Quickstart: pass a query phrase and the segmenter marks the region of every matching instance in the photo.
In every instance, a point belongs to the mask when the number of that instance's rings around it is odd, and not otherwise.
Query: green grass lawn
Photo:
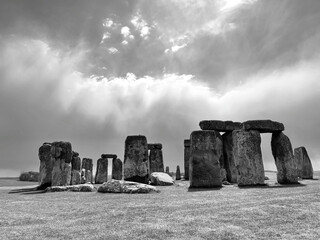
[[[172,186],[158,187],[162,193],[142,194],[116,194],[61,192],[38,194],[8,194],[9,189],[27,184],[12,179],[0,180],[0,239],[141,239],[243,239],[320,239],[320,180],[303,180],[299,186],[284,186],[275,184],[275,173],[267,172],[269,187],[239,188],[235,185],[225,186],[221,190],[188,191],[188,181],[177,181],[178,186]],[[317,172],[315,178],[319,178],[320,174]]]

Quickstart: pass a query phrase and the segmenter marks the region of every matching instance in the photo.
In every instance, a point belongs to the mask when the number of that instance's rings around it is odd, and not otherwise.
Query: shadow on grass
[[[194,187],[190,188],[189,186],[188,191],[188,192],[192,192],[207,191],[214,191],[219,190],[223,187],[206,188],[196,188]]]
[[[257,188],[287,188],[300,187],[304,187],[307,185],[299,183],[294,183],[296,184],[277,184],[271,185],[267,184],[253,185],[243,185],[237,187],[240,189]]]

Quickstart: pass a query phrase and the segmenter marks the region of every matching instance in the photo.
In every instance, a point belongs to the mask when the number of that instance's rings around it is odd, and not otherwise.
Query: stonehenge
[[[119,180],[123,179],[122,178],[122,162],[121,160],[117,158],[113,158],[112,163],[112,179]]]
[[[107,159],[103,153],[101,156],[102,157],[97,160],[97,165],[95,177],[95,183],[97,184],[101,184],[108,181],[108,157]]]
[[[176,180],[181,180],[180,166],[178,164],[176,171]]]
[[[81,183],[81,158],[79,157],[79,153],[73,151],[72,154],[72,160],[71,165],[72,169],[71,174],[71,185],[76,185]]]
[[[40,164],[39,173],[40,174],[39,179],[39,185],[43,185],[47,184],[51,185],[52,183],[52,177],[53,161],[51,151],[51,143],[43,143],[43,144],[39,149],[39,151],[38,156],[40,160]]]
[[[81,179],[81,181],[82,184],[87,183],[92,183],[93,179],[93,160],[90,158],[83,158],[82,161]]]
[[[296,160],[297,165],[298,177],[302,178],[303,179],[313,179],[313,169],[310,158],[309,157],[306,148],[302,146],[294,149],[294,156]]]
[[[185,139],[184,142],[184,178],[185,180],[189,180],[189,166],[190,150],[190,141],[189,139]]]
[[[150,174],[154,172],[164,172],[163,158],[162,149],[162,144],[158,143],[154,143],[156,144],[148,144],[148,149],[150,150],[149,157],[149,162]]]

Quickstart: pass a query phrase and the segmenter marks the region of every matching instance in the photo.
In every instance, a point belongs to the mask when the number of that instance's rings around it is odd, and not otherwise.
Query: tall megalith
[[[272,134],[272,136],[271,145],[273,157],[274,157],[276,166],[277,168],[277,179],[278,183],[283,184],[287,184],[298,183],[298,178],[297,163],[294,157],[291,143],[289,138],[282,132],[276,132]]]
[[[112,179],[119,180],[123,179],[122,178],[122,161],[118,158],[113,158],[112,163]]]
[[[203,131],[195,131],[191,133],[190,138],[191,142],[190,147],[190,166],[189,170],[190,188],[201,188],[222,187],[222,181],[220,173],[220,161],[222,157],[222,141],[220,133],[216,131],[205,130]]]
[[[181,180],[180,166],[178,165],[177,164],[176,175],[176,180]]]
[[[39,179],[39,183],[40,185],[47,184],[51,184],[52,182],[52,174],[53,164],[53,160],[51,152],[51,143],[45,143],[39,148],[39,152],[38,154],[40,161],[40,165],[39,172],[40,174]]]
[[[61,142],[53,142],[51,146],[51,152],[53,159],[52,181],[52,186],[63,186],[70,185],[71,179],[71,171],[72,151],[72,147],[70,142],[65,142],[59,141]]]
[[[298,173],[298,176],[303,179],[313,179],[313,169],[312,164],[307,152],[306,148],[302,146],[294,149],[294,156],[296,160]]]
[[[150,150],[149,157],[149,161],[150,173],[157,172],[164,172],[163,156],[162,149],[162,144],[158,143],[156,144],[148,144],[148,149]]]
[[[227,181],[231,183],[237,183],[237,177],[238,173],[233,153],[233,141],[232,132],[227,132],[222,135],[223,143],[224,159],[224,163],[226,171],[227,177]]]
[[[261,137],[259,131],[255,130],[234,130],[232,134],[233,160],[237,170],[237,182],[239,186],[244,185],[257,185],[264,184],[264,170],[262,158],[261,147]]]
[[[190,150],[190,141],[189,139],[185,139],[184,142],[184,178],[185,180],[189,180],[189,166]]]
[[[72,160],[71,165],[72,169],[71,174],[71,185],[76,185],[81,183],[81,160],[79,156],[79,153],[73,151],[72,154]]]
[[[108,158],[101,158],[97,160],[97,165],[95,179],[95,183],[97,184],[101,184],[108,181]]]
[[[125,141],[124,167],[124,180],[144,183],[148,183],[149,174],[148,163],[148,146],[146,137],[141,135],[137,135],[133,136],[128,136]]]
[[[81,179],[81,183],[88,183],[88,182],[92,183],[93,181],[93,160],[90,158],[83,158],[82,161]]]

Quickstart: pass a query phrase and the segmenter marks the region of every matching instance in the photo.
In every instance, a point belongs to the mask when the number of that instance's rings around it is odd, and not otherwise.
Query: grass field
[[[178,181],[176,186],[158,187],[162,193],[144,194],[113,194],[62,192],[39,194],[8,194],[8,190],[29,184],[11,179],[0,179],[0,239],[145,239],[297,239],[320,239],[320,180],[303,180],[300,185],[286,186],[275,184],[275,173],[267,172],[269,186],[264,187],[240,188],[234,185],[226,186],[219,190],[188,191],[188,181]],[[315,178],[320,178],[320,173],[316,172]]]

